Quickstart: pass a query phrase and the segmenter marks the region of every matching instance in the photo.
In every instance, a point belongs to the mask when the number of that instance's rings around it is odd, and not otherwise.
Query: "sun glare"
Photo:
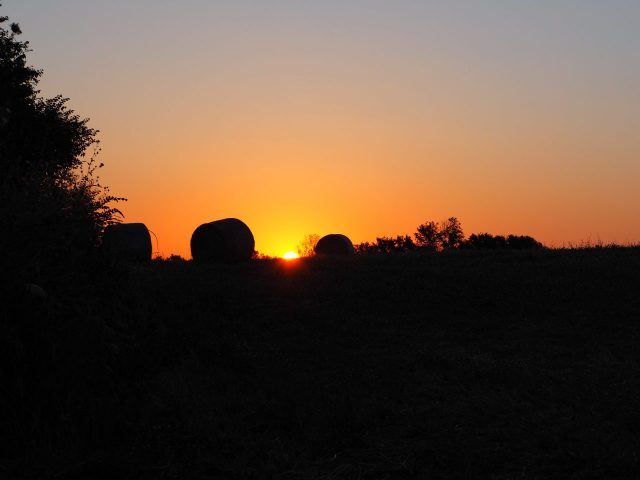
[[[282,258],[286,260],[291,260],[299,258],[299,255],[296,253],[292,251],[289,251],[284,254]]]

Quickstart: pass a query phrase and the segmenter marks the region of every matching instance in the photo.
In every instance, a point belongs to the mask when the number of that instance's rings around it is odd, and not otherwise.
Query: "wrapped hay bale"
[[[122,223],[108,226],[105,230],[102,239],[102,247],[109,257],[114,260],[130,261],[135,262],[147,262],[151,260],[152,254],[152,243],[149,231],[144,223]]]
[[[351,241],[347,236],[340,234],[330,234],[321,238],[317,243],[315,247],[315,253],[318,255],[349,255],[355,253],[354,247]]]
[[[190,245],[193,261],[204,263],[231,263],[249,260],[254,253],[255,243],[253,235],[248,226],[240,220],[235,218],[227,218],[200,225],[192,234]]]

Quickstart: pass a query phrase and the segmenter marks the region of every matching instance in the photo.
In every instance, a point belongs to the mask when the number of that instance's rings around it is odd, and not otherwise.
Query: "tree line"
[[[374,242],[364,242],[354,245],[357,254],[382,254],[399,253],[415,251],[429,251],[433,252],[457,249],[526,249],[543,248],[542,244],[530,236],[522,235],[493,235],[489,233],[477,233],[465,238],[461,222],[455,216],[439,222],[427,221],[419,225],[413,235],[400,235],[393,237],[377,237]]]
[[[488,233],[475,233],[465,238],[461,222],[455,216],[439,222],[427,221],[419,225],[413,235],[398,235],[394,237],[378,236],[374,242],[364,242],[354,245],[357,254],[386,254],[419,251],[427,251],[436,252],[455,249],[534,249],[543,248],[542,243],[527,235],[495,235]]]

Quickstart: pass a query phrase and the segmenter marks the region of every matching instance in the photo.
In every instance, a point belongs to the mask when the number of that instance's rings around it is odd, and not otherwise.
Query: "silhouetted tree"
[[[396,251],[403,252],[407,252],[412,251],[416,249],[416,245],[410,235],[405,235],[403,236],[399,235],[394,239],[395,247]]]
[[[439,226],[439,231],[438,233],[441,249],[451,249],[459,247],[464,239],[462,227],[460,221],[455,217],[450,217],[450,218],[441,222]]]
[[[489,233],[482,233],[478,234],[471,234],[467,240],[462,243],[461,248],[482,249],[490,249],[507,248],[507,242],[505,237],[500,235],[495,236]]]
[[[464,239],[463,230],[460,222],[455,216],[442,221],[438,224],[432,221],[425,222],[417,227],[417,231],[414,235],[416,239],[416,245],[422,249],[431,250],[442,250],[456,248],[460,247]]]
[[[507,240],[506,239],[508,248],[515,249],[534,249],[543,247],[542,243],[539,242],[532,237],[528,236],[524,236],[508,235]]]
[[[363,243],[356,244],[354,245],[355,253],[358,254],[367,254],[365,255],[379,253],[376,243],[368,242],[361,242]]]
[[[428,221],[418,226],[415,235],[415,243],[409,235],[390,237],[377,237],[375,242],[363,242],[354,246],[357,254],[386,254],[413,251],[417,249],[436,251],[459,248],[470,249],[502,249],[506,248],[517,249],[543,248],[542,244],[529,236],[523,236],[509,235],[508,237],[487,233],[471,234],[468,239],[464,240],[462,225],[456,217],[452,217],[439,223]]]
[[[393,238],[389,237],[376,237],[376,248],[378,253],[388,254],[393,252],[395,249],[395,243]]]
[[[436,251],[440,245],[439,227],[433,220],[422,224],[417,227],[417,230],[414,236],[416,240],[416,244],[419,248]]]
[[[316,234],[307,234],[301,241],[297,246],[296,250],[299,256],[304,257],[309,257],[315,255],[315,247],[320,239],[320,235]]]
[[[497,235],[493,237],[493,242],[495,246],[495,248],[503,248],[507,247],[507,240],[505,236],[501,235]]]
[[[400,253],[412,251],[417,248],[410,235],[399,235],[395,237],[377,237],[375,243],[367,242],[363,242],[354,246],[356,254],[383,254]]]
[[[0,250],[5,254],[10,251],[12,265],[22,271],[40,271],[58,264],[67,266],[97,243],[101,230],[108,224],[117,222],[118,210],[108,205],[120,199],[108,194],[108,190],[100,185],[95,171],[103,165],[96,162],[98,149],[97,131],[87,126],[88,119],[83,119],[66,107],[67,99],[60,96],[48,99],[40,97],[36,86],[43,72],[27,65],[28,42],[19,42],[20,27],[14,23],[7,26],[8,17],[0,17],[0,232]],[[87,157],[85,153],[92,148],[92,154]]]
[[[529,236],[524,236],[508,235],[507,237],[500,235],[494,235],[487,233],[482,233],[478,234],[471,234],[468,239],[463,242],[461,246],[463,248],[478,249],[498,249],[502,248],[517,249],[522,249],[543,248],[543,244]]]

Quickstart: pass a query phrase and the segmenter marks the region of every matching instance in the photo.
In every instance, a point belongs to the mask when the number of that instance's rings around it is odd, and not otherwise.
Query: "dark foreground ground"
[[[180,261],[157,261],[149,266],[116,269],[93,277],[81,287],[50,286],[51,294],[43,303],[17,296],[3,306],[1,422],[0,478],[280,479],[489,478],[493,479],[578,478],[639,478],[640,470],[640,248],[518,252],[455,252],[444,254],[299,261],[257,261],[248,265],[203,267]],[[10,313],[21,305],[21,315]]]

